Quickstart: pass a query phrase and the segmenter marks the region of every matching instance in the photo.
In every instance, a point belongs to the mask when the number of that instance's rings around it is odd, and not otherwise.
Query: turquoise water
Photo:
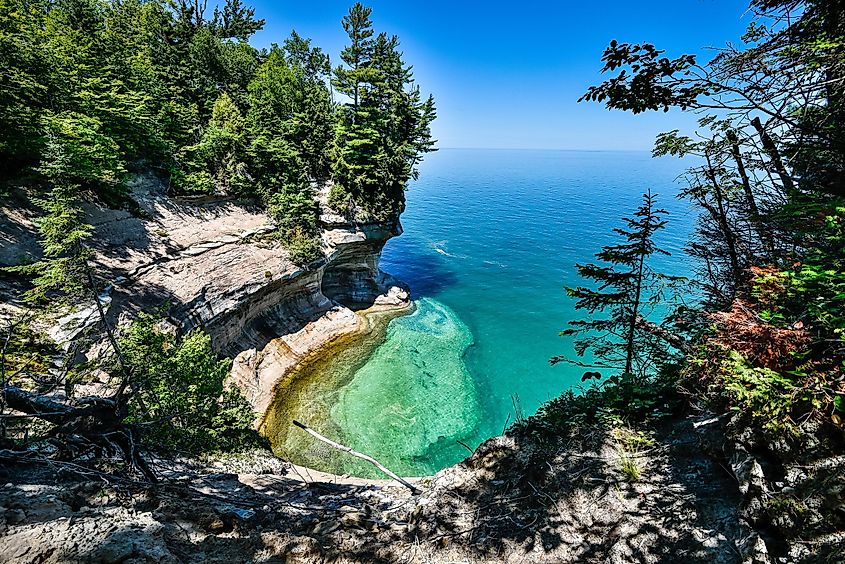
[[[436,471],[440,460],[459,459],[463,448],[455,440],[474,436],[483,416],[474,378],[464,362],[466,350],[473,344],[471,331],[450,308],[431,298],[423,297],[416,301],[416,309],[411,315],[395,318],[388,325],[386,339],[340,392],[337,402],[331,409],[331,422],[345,434],[348,445],[368,453],[378,453],[382,462],[405,474],[422,474]]]
[[[572,341],[558,335],[570,319],[581,317],[562,288],[581,283],[575,273],[574,263],[590,261],[601,245],[615,242],[611,229],[639,205],[642,193],[649,188],[660,194],[659,204],[670,211],[670,228],[660,234],[659,242],[675,256],[661,259],[657,266],[666,273],[686,274],[681,250],[693,223],[685,204],[675,198],[678,190],[675,180],[684,167],[678,160],[653,160],[647,152],[442,150],[429,156],[422,167],[422,177],[408,188],[403,235],[390,241],[383,252],[382,269],[409,283],[418,308],[413,315],[391,320],[386,339],[343,383],[330,410],[331,430],[347,443],[407,475],[428,474],[463,459],[471,448],[501,431],[520,414],[530,415],[544,402],[579,384],[584,369],[563,364],[549,366],[549,357],[562,354],[574,356]],[[329,469],[365,473],[359,466],[336,465]]]

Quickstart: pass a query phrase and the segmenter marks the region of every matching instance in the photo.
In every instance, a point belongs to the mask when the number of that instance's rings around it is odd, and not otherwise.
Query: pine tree
[[[226,0],[222,11],[217,7],[215,8],[212,21],[212,26],[216,31],[218,36],[223,39],[236,39],[241,42],[245,42],[256,32],[262,29],[266,23],[264,19],[255,19],[255,8],[244,6],[242,0]]]
[[[434,150],[429,127],[436,114],[432,97],[423,102],[419,89],[414,83],[412,69],[403,62],[397,37],[381,33],[374,40],[369,9],[356,4],[342,22],[350,38],[350,44],[340,55],[347,67],[340,66],[335,71],[335,87],[351,99],[340,111],[336,129],[334,171],[335,189],[329,202],[340,208],[351,203],[364,208],[369,217],[384,218],[401,212],[404,202],[404,190],[409,179],[416,177],[416,166],[424,153]]]
[[[642,323],[660,298],[660,287],[663,277],[650,268],[649,259],[654,254],[669,254],[654,243],[654,234],[666,226],[666,210],[655,207],[655,196],[649,190],[632,218],[623,218],[626,228],[617,228],[613,231],[624,240],[620,243],[602,247],[602,251],[594,255],[605,265],[589,264],[577,264],[577,270],[581,277],[593,282],[593,287],[580,286],[567,289],[567,294],[577,300],[575,308],[587,311],[588,319],[570,321],[571,328],[564,331],[560,335],[576,335],[580,337],[576,342],[576,353],[580,358],[590,352],[596,360],[592,366],[621,371],[625,376],[644,377],[650,364],[649,353],[655,342],[651,334],[641,329]],[[569,359],[559,356],[552,359],[552,364]],[[596,372],[587,372],[584,379],[597,376]]]
[[[224,92],[218,98],[213,107],[212,115],[198,143],[184,148],[180,153],[179,158],[183,168],[172,177],[176,187],[182,190],[204,193],[217,193],[231,195],[244,193],[251,189],[252,183],[245,160],[246,156],[244,119],[229,95]]]
[[[300,36],[294,31],[282,46],[287,63],[293,73],[296,83],[295,90],[298,94],[297,101],[287,127],[287,137],[297,147],[300,158],[306,168],[307,175],[313,179],[323,180],[329,176],[331,163],[330,153],[334,137],[335,109],[327,83],[331,70],[329,57],[320,48],[311,46],[311,41]]]
[[[44,2],[24,2],[20,0],[5,0],[0,3],[0,66],[3,77],[0,81],[0,158],[4,164],[0,171],[0,177],[15,177],[22,169],[35,163],[40,142],[39,119],[39,110],[45,102],[46,92],[45,83],[49,68],[44,51],[44,35],[43,24],[45,9]]]
[[[335,86],[340,92],[349,96],[352,100],[352,113],[353,122],[359,106],[362,91],[373,76],[371,65],[374,46],[372,23],[370,19],[372,8],[364,6],[360,3],[356,3],[342,21],[343,27],[350,39],[350,45],[344,48],[340,56],[348,68],[339,65],[335,70]]]

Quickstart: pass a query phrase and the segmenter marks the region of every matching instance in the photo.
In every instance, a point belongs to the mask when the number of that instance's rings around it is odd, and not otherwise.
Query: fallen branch
[[[461,440],[457,440],[456,443],[466,448],[472,455],[474,452],[474,450]]]
[[[2,389],[7,407],[19,412],[28,417],[36,417],[57,426],[51,432],[51,436],[65,436],[61,443],[71,445],[76,437],[92,445],[109,450],[116,450],[123,453],[125,460],[135,467],[151,482],[155,483],[158,479],[149,467],[138,449],[132,427],[123,423],[127,410],[126,404],[110,398],[96,397],[81,398],[72,405],[7,384]]]
[[[73,419],[88,417],[93,417],[110,422],[118,419],[117,406],[111,400],[103,398],[89,398],[81,407],[71,406],[44,396],[10,385],[5,385],[3,391],[7,406],[22,413],[40,418],[57,425],[61,425]]]
[[[685,354],[691,353],[692,349],[689,343],[681,336],[673,333],[667,329],[655,323],[648,320],[641,316],[637,316],[636,321],[636,326],[645,331],[664,341],[672,347]]]
[[[356,451],[348,447],[333,441],[315,431],[297,420],[293,420],[292,423],[315,438],[329,445],[336,449],[371,463],[385,474],[408,488],[412,493],[417,494],[421,491],[410,483],[397,475],[388,469],[372,457]]]

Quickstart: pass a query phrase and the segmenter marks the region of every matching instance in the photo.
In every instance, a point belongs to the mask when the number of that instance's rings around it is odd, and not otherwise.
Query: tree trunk
[[[795,184],[792,178],[786,169],[779,151],[776,145],[765,129],[759,118],[760,117],[756,117],[751,120],[751,124],[757,131],[764,149],[781,180],[784,190],[787,195],[791,194],[795,192]]]
[[[750,219],[756,233],[765,252],[767,257],[771,259],[774,252],[771,234],[766,232],[751,186],[750,179],[745,168],[741,155],[738,137],[735,131],[731,130],[727,132],[726,136],[731,145],[731,153],[737,167],[749,212]]]
[[[56,425],[55,435],[64,435],[68,444],[73,444],[73,437],[80,437],[101,448],[112,450],[117,447],[127,462],[138,470],[151,482],[157,482],[157,478],[139,452],[132,428],[121,423],[127,414],[126,405],[110,398],[95,397],[81,399],[78,405],[69,405],[35,393],[7,384],[2,390],[7,406],[14,410],[33,416]]]
[[[711,183],[714,190],[718,214],[717,220],[724,235],[728,251],[732,274],[731,278],[734,283],[734,289],[740,281],[740,266],[736,244],[736,237],[728,222],[727,215],[724,205],[724,196],[715,174],[711,159],[710,153],[706,152],[707,169],[706,174]]]

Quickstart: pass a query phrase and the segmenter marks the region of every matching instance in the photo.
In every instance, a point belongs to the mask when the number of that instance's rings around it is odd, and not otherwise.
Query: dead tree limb
[[[385,474],[408,488],[412,493],[417,494],[421,491],[409,482],[395,474],[373,458],[365,454],[356,451],[348,447],[331,440],[315,431],[297,420],[293,420],[292,423],[315,438],[329,445],[336,449],[371,463]]]
[[[109,323],[101,302],[92,270],[86,261],[84,264],[87,281],[93,296],[100,321],[102,324],[108,340],[117,358],[123,377],[119,387],[114,397],[118,399],[122,398],[126,387],[129,383],[131,376],[131,371],[123,355],[114,333]]]
[[[657,337],[684,354],[691,354],[692,348],[684,338],[653,322],[649,321],[641,316],[637,316],[636,321],[637,327]]]
[[[795,193],[795,183],[787,170],[780,153],[775,143],[772,138],[766,130],[759,117],[755,117],[751,120],[751,124],[755,129],[759,136],[764,149],[781,180],[784,190],[787,195]]]
[[[80,407],[72,406],[54,400],[48,397],[27,391],[8,384],[2,388],[6,398],[7,406],[17,411],[36,416],[50,423],[62,425],[72,419],[105,414],[113,418],[115,404],[107,399],[100,399],[100,402],[90,402]]]
[[[730,144],[730,151],[736,165],[745,197],[752,225],[759,238],[762,246],[770,259],[774,254],[774,246],[773,239],[770,232],[767,232],[762,220],[761,214],[757,205],[755,196],[751,187],[751,182],[743,161],[740,149],[738,134],[734,130],[730,130],[726,133],[726,137]]]
[[[122,453],[126,461],[137,469],[151,482],[157,482],[157,477],[143,458],[138,448],[132,427],[123,423],[127,413],[126,405],[111,398],[98,397],[82,398],[72,405],[7,384],[2,390],[9,408],[44,420],[57,426],[52,434],[65,436],[68,443],[72,443],[71,438],[78,437],[92,445],[109,450],[117,450]]]

